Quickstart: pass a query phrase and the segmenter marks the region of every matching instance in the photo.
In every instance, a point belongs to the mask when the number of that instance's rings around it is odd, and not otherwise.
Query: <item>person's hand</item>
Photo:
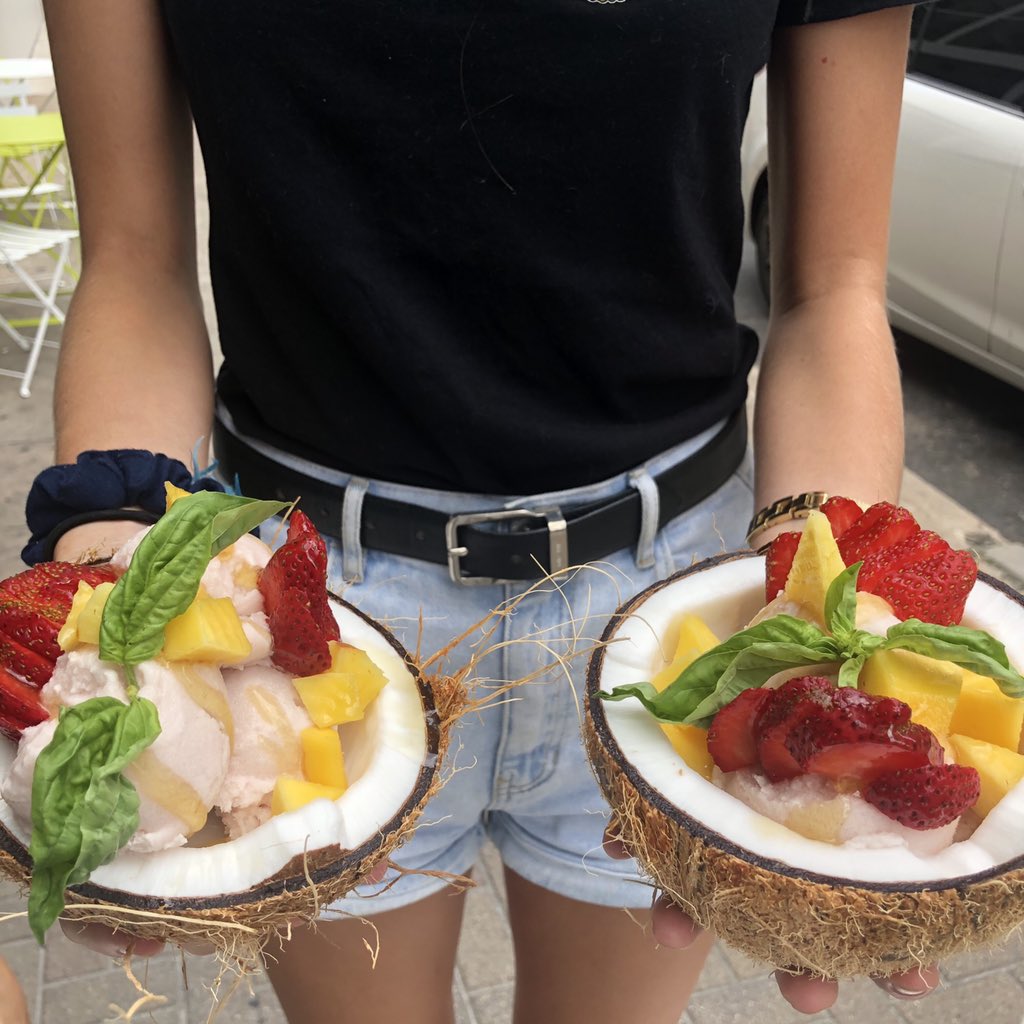
[[[159,940],[136,938],[99,924],[86,924],[78,921],[60,919],[61,930],[68,939],[103,955],[122,960],[128,955],[147,958],[157,955],[162,952],[166,944]],[[377,884],[384,880],[388,867],[386,858],[373,866],[360,880],[360,884]],[[181,950],[194,955],[208,955],[215,952],[215,946],[206,942],[179,943]]]
[[[797,1011],[808,1014],[818,1013],[830,1007],[836,1000],[838,993],[838,983],[833,980],[804,973],[776,971],[774,977],[781,995]],[[702,929],[685,911],[664,894],[655,896],[652,906],[652,932],[655,940],[661,945],[672,948],[686,948],[701,934]],[[936,966],[928,966],[914,969],[902,974],[872,978],[875,984],[894,998],[909,1000],[921,998],[937,988],[941,980]],[[613,831],[614,826],[610,825],[606,830],[603,842],[604,851],[614,859],[629,859],[631,855],[623,842]]]

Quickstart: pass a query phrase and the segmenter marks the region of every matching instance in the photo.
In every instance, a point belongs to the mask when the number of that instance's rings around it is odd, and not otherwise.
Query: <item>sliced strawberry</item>
[[[858,788],[868,784],[881,775],[898,770],[919,767],[929,764],[928,755],[922,751],[906,749],[885,741],[870,740],[835,745],[822,748],[808,758],[804,764],[804,770],[809,773],[819,774],[834,780],[852,783]]]
[[[962,619],[967,598],[977,579],[978,567],[969,552],[948,549],[923,560],[893,571],[874,582],[871,591],[883,598],[892,606],[894,614],[901,619],[915,618],[940,625],[956,625]]]
[[[754,722],[765,701],[774,695],[774,691],[767,688],[753,688],[742,692],[715,715],[707,734],[708,750],[717,766],[723,771],[728,772],[755,766],[758,762],[757,742],[754,736]]]
[[[902,541],[867,555],[858,575],[858,589],[873,592],[875,587],[882,578],[891,573],[931,558],[935,555],[950,550],[949,544],[933,531],[921,530]]]
[[[896,771],[876,778],[863,792],[864,799],[890,818],[909,828],[923,830],[941,827],[955,820],[976,802],[980,794],[980,778],[977,770],[971,767],[951,764],[947,765],[932,765]]]
[[[834,689],[827,699],[797,722],[793,724],[784,739],[785,747],[804,770],[816,754],[823,750],[837,746],[864,743],[882,743],[894,748],[902,746],[892,739],[895,729],[910,722],[911,709],[904,703],[891,698],[879,698],[848,687]]]
[[[50,716],[40,701],[36,690],[4,669],[0,667],[0,729],[4,734],[16,739],[24,728],[37,724]]]
[[[835,687],[828,678],[807,676],[789,680],[774,691],[773,696],[762,705],[754,724],[754,735],[757,742],[758,758],[765,773],[771,781],[778,781],[800,775],[804,770],[786,746],[786,739],[790,732],[817,709],[828,705]]]
[[[52,673],[54,663],[61,654],[56,638],[59,628],[66,619],[80,580],[94,587],[103,582],[114,582],[117,578],[117,572],[108,566],[82,566],[64,562],[43,563],[0,582],[0,665],[38,686],[44,684]]]
[[[767,551],[765,568],[766,578],[765,592],[766,602],[770,602],[783,590],[801,537],[800,532],[786,532],[776,536],[771,542]]]
[[[834,538],[839,538],[862,514],[862,508],[851,499],[839,496],[833,496],[826,500],[821,507],[821,511],[829,520]]]
[[[842,536],[837,539],[839,550],[845,564],[849,566],[874,552],[898,543],[918,532],[919,527],[913,516],[908,510],[886,502],[879,502],[869,508],[843,532]]]
[[[280,597],[273,611],[268,614],[268,622],[274,642],[272,662],[284,671],[296,676],[306,676],[326,671],[332,665],[328,641],[307,602],[307,594],[299,588],[288,588]]]

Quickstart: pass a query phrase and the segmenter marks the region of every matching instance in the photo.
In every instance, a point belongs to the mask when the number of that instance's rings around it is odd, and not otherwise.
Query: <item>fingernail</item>
[[[919,988],[911,988],[891,980],[886,980],[883,984],[884,989],[894,997],[909,1000],[918,999],[930,993],[933,989],[927,985]]]

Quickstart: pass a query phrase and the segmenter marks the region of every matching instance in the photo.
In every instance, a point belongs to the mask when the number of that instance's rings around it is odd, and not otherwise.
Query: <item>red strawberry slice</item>
[[[980,794],[980,778],[975,768],[948,763],[900,770],[876,778],[863,792],[864,799],[890,818],[909,828],[923,830],[941,827],[955,820],[976,802]]]
[[[847,782],[859,788],[870,783],[879,776],[899,770],[924,766],[930,763],[927,754],[921,751],[905,749],[888,742],[873,740],[869,741],[846,743],[825,747],[809,757],[804,764],[805,772],[819,774],[839,782]]]
[[[911,710],[907,704],[891,698],[879,698],[848,687],[834,689],[825,702],[813,709],[798,722],[793,724],[784,740],[786,748],[804,770],[811,759],[820,751],[837,746],[868,742],[883,743],[891,747],[899,746],[893,738],[896,728],[910,723]]]
[[[755,720],[754,729],[758,755],[763,770],[770,780],[778,781],[802,774],[803,769],[787,748],[786,739],[791,731],[818,708],[829,705],[835,687],[828,678],[807,676],[789,680],[775,690],[773,696],[763,704]]]
[[[766,582],[765,591],[766,603],[774,599],[784,588],[801,536],[800,532],[786,532],[778,535],[771,541],[766,556]]]
[[[977,579],[978,567],[969,552],[948,549],[921,561],[896,569],[872,583],[872,592],[883,598],[892,606],[894,614],[901,619],[915,618],[940,625],[956,625],[962,619],[967,598]]]
[[[839,550],[845,564],[849,566],[874,552],[898,543],[918,532],[919,527],[913,516],[907,509],[895,506],[888,502],[879,502],[869,508],[843,532],[842,536],[837,539]]]
[[[707,737],[708,750],[717,766],[723,771],[728,772],[755,766],[758,761],[757,741],[754,736],[754,722],[765,701],[774,695],[774,691],[767,688],[753,688],[744,691],[716,714],[708,730]]]
[[[936,533],[926,530],[922,530],[900,542],[865,556],[858,577],[858,589],[872,592],[880,580],[891,573],[931,558],[936,555],[950,550],[949,544]]]
[[[82,566],[64,562],[43,563],[0,582],[0,665],[38,686],[44,684],[52,673],[54,663],[61,653],[56,638],[59,629],[66,619],[80,580],[94,587],[103,582],[114,582],[118,574],[109,566]]]
[[[0,667],[0,732],[16,741],[24,729],[47,719],[49,715],[41,703],[36,690],[4,669]]]
[[[862,508],[851,499],[839,496],[833,496],[826,500],[821,507],[820,511],[828,517],[834,538],[839,538],[862,514]]]
[[[327,596],[327,551],[325,542],[304,512],[294,510],[289,521],[287,540],[274,554],[261,574],[258,586],[263,598],[274,643],[272,660],[278,667],[295,675],[308,675],[327,670],[330,664],[328,642],[341,636]]]

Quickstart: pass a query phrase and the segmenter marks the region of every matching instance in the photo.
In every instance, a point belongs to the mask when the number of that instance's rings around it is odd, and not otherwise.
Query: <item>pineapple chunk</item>
[[[366,709],[387,682],[386,677],[365,652],[346,644],[331,641],[332,666],[325,672],[292,680],[313,722],[318,726],[326,728],[361,719]]]
[[[826,594],[830,585],[846,567],[839,552],[828,518],[821,511],[813,510],[808,516],[784,588],[784,596],[799,605],[819,623],[824,625],[824,610]]]
[[[165,511],[168,511],[175,502],[183,498],[191,497],[191,492],[177,487],[168,481],[164,481],[165,499]]]
[[[678,622],[678,636],[674,654],[669,664],[656,673],[652,680],[652,684],[658,692],[664,691],[696,658],[718,645],[719,641],[704,621],[695,614],[687,613]]]
[[[366,652],[346,644],[331,641],[330,645],[332,660],[331,671],[347,674],[354,679],[364,708],[376,697],[387,682],[387,678]]]
[[[98,584],[78,618],[77,623],[78,640],[82,643],[99,644],[100,627],[105,605],[115,585],[112,581]]]
[[[988,742],[1015,751],[1019,751],[1022,729],[1024,725],[1024,700],[1012,698],[1004,694],[993,680],[963,669],[963,684],[950,726],[952,732]]]
[[[710,781],[713,771],[714,763],[707,746],[707,731],[693,725],[661,723],[661,727],[675,750],[691,769]]]
[[[973,809],[983,817],[1024,777],[1024,756],[991,743],[971,737],[955,734],[950,737],[958,764],[974,767],[979,772],[981,789],[979,798]]]
[[[345,790],[348,786],[339,734],[335,728],[310,727],[300,733],[303,773],[308,781]]]
[[[323,785],[283,775],[277,778],[271,799],[271,813],[275,815],[296,810],[318,799],[336,800],[345,792],[342,788]]]
[[[953,663],[929,658],[904,650],[877,651],[867,660],[860,674],[859,687],[867,693],[877,696],[894,698],[910,705],[912,720],[938,735],[948,734],[951,730],[950,725],[961,691],[962,669]]]
[[[245,635],[238,615],[230,598],[197,597],[183,614],[170,621],[166,628],[163,655],[168,661],[189,661],[231,664],[242,661],[251,654],[252,647]]]
[[[81,642],[78,632],[78,620],[83,610],[88,604],[94,592],[93,587],[85,581],[81,580],[73,597],[72,604],[67,617],[57,634],[57,643],[62,651],[67,652],[77,647]]]

